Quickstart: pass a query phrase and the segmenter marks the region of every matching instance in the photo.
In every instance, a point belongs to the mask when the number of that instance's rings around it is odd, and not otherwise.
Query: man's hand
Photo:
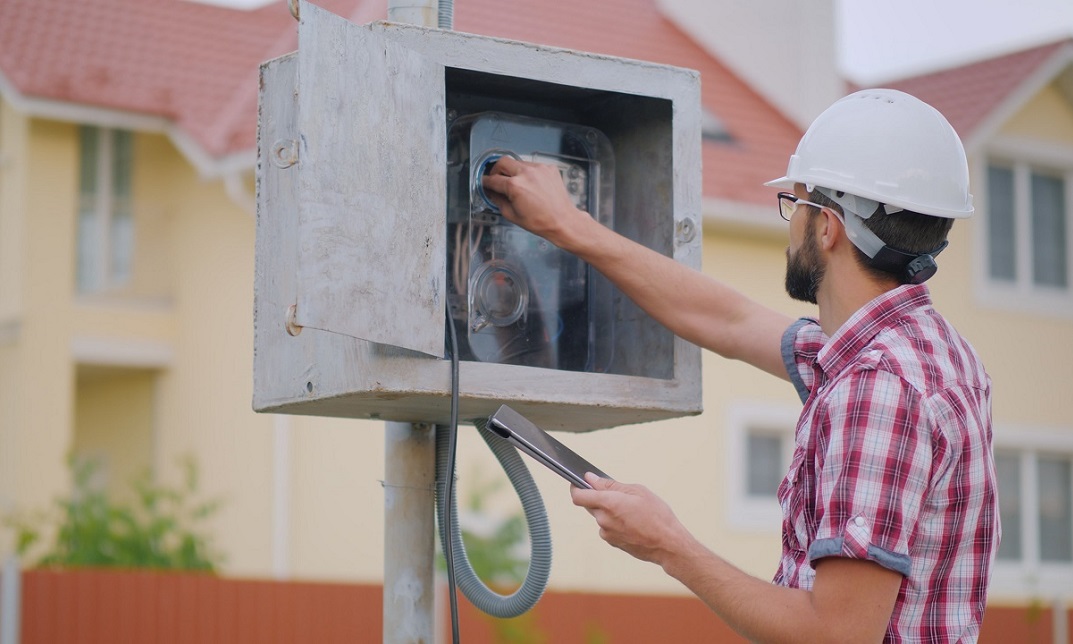
[[[775,642],[790,641],[856,642],[881,641],[892,614],[903,576],[873,562],[832,557],[817,561],[815,582],[811,591],[781,587],[751,576],[739,570],[706,548],[691,535],[662,500],[643,486],[627,484],[600,478],[590,473],[584,478],[594,489],[570,488],[573,502],[589,511],[599,524],[601,537],[612,545],[639,559],[657,564],[692,591],[739,634],[750,640]]]
[[[577,226],[593,222],[589,215],[577,209],[567,192],[558,168],[551,165],[527,162],[503,155],[482,179],[483,185],[489,197],[508,220],[535,234],[540,236],[559,246],[569,243],[573,231]]]
[[[661,565],[666,557],[685,550],[693,539],[665,502],[645,487],[617,482],[588,473],[584,478],[594,489],[590,490],[572,487],[571,496],[575,505],[586,508],[595,519],[600,529],[600,536],[610,544],[641,560]]]

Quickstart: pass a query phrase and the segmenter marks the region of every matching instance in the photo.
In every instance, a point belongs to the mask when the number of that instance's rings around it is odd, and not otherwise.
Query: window
[[[792,408],[744,407],[732,409],[728,423],[728,442],[727,483],[729,494],[728,521],[735,529],[756,530],[778,534],[783,516],[777,500],[777,491],[788,470],[794,447],[794,433],[799,411]]]
[[[1066,455],[1055,456],[1029,451],[999,451],[996,455],[1000,500],[1000,515],[1005,530],[998,555],[999,560],[1027,563],[1034,565],[1053,563],[1073,564],[1073,457]]]
[[[1001,574],[1006,582],[1061,587],[1073,587],[1073,453],[1053,450],[1000,448],[995,453],[1002,537],[997,557],[996,574]]]
[[[1073,185],[1073,168],[1050,167],[1020,161],[1014,162],[992,161],[987,168],[987,275],[992,286],[1035,297],[1070,300],[1071,271],[1069,259],[1073,245],[1070,233],[1070,190]]]
[[[131,200],[132,152],[132,134],[127,131],[83,126],[80,130],[80,163],[77,265],[77,291],[84,294],[100,292],[123,286],[130,279],[134,236]]]
[[[786,456],[788,438],[784,432],[756,428],[747,430],[746,469],[746,494],[753,498],[771,498],[776,496],[780,484],[789,466],[789,462]],[[792,443],[789,448],[792,452]]]

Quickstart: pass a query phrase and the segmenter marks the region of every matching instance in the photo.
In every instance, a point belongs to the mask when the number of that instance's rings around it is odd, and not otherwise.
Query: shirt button
[[[854,521],[855,525],[859,527],[863,527],[866,523],[864,518],[859,516],[857,517],[856,517]]]

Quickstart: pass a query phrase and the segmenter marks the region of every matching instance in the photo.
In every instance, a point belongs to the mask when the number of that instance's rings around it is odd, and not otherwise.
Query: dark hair
[[[945,241],[953,223],[953,219],[937,217],[906,210],[888,214],[881,208],[867,219],[863,219],[864,225],[889,247],[909,253],[925,253],[936,249]],[[903,284],[909,283],[908,275],[884,271],[871,265],[868,256],[855,246],[858,261],[874,278],[885,280],[894,279]],[[809,200],[836,210],[844,215],[842,207],[817,189],[809,193]]]

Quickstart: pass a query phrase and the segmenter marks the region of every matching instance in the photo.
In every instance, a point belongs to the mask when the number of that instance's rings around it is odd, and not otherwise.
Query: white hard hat
[[[967,218],[974,212],[965,152],[960,138],[942,114],[926,103],[906,93],[888,89],[872,89],[857,92],[840,99],[818,116],[805,133],[789,162],[786,176],[764,184],[792,190],[795,183],[824,188],[859,198],[860,210],[854,209],[861,217],[868,218],[878,203],[889,205],[888,212],[901,209],[944,218]]]

